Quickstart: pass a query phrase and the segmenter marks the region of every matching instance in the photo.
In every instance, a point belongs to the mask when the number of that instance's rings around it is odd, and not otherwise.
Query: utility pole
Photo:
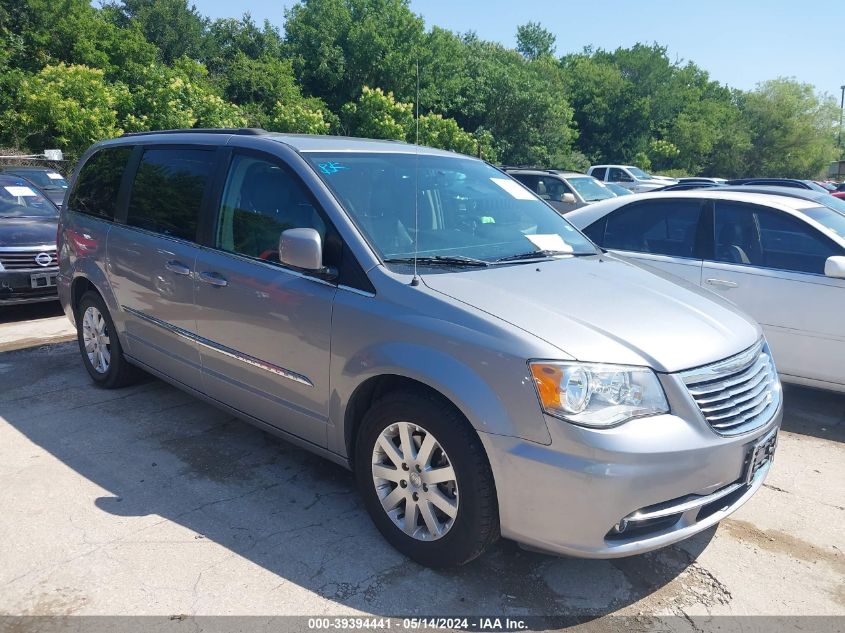
[[[845,85],[842,85],[841,88],[842,94],[840,106],[840,122],[838,138],[838,146],[841,150],[842,146],[842,138],[843,118],[843,114],[845,114]]]

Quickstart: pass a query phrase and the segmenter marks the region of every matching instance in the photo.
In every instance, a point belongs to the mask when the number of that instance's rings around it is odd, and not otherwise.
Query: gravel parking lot
[[[114,392],[93,387],[71,342],[34,346],[41,330],[51,341],[69,334],[55,306],[6,309],[0,317],[0,371],[0,615],[365,614],[400,616],[414,614],[582,615],[589,620],[619,613],[653,618],[713,615],[845,615],[845,396],[787,387],[784,425],[776,461],[764,488],[743,508],[719,526],[681,544],[639,557],[610,561],[555,558],[525,551],[504,541],[481,559],[456,571],[432,571],[408,562],[383,541],[364,512],[347,471],[273,438],[157,380]]]

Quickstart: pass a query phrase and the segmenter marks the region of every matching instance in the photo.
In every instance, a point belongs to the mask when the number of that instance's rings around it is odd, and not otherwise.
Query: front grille
[[[0,264],[6,271],[15,270],[39,270],[57,266],[57,252],[55,246],[54,248],[8,251],[0,250]],[[39,263],[36,258],[44,252],[49,258],[49,263],[43,255],[41,259],[43,263]]]
[[[710,426],[718,433],[724,435],[736,435],[754,430],[767,422],[779,404],[780,388],[775,368],[767,347],[762,340],[746,351],[717,363],[681,373],[681,378]]]

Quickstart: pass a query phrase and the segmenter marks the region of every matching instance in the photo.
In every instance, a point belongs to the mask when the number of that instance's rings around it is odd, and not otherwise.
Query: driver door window
[[[278,244],[281,233],[285,230],[293,228],[312,228],[318,231],[325,244],[326,226],[310,200],[310,197],[296,178],[286,170],[276,164],[249,155],[234,155],[222,198],[217,238],[217,247],[225,251],[278,263]]]

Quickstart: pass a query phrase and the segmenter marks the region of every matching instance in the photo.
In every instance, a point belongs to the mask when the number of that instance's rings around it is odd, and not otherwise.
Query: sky
[[[563,0],[410,0],[411,9],[424,17],[427,29],[434,25],[459,32],[474,31],[482,38],[514,47],[516,27],[529,21],[539,22],[557,36],[557,55],[580,51],[587,45],[611,50],[641,42],[656,42],[667,47],[671,58],[694,62],[708,71],[713,79],[734,88],[753,89],[757,83],[780,76],[794,77],[840,99],[840,86],[845,85],[845,6],[844,0],[816,0],[806,4],[791,0],[596,0],[590,2]],[[290,0],[247,0],[243,3],[226,0],[192,0],[199,11],[210,18],[238,17],[247,10],[259,24],[266,18],[283,30],[283,9],[295,3]]]

